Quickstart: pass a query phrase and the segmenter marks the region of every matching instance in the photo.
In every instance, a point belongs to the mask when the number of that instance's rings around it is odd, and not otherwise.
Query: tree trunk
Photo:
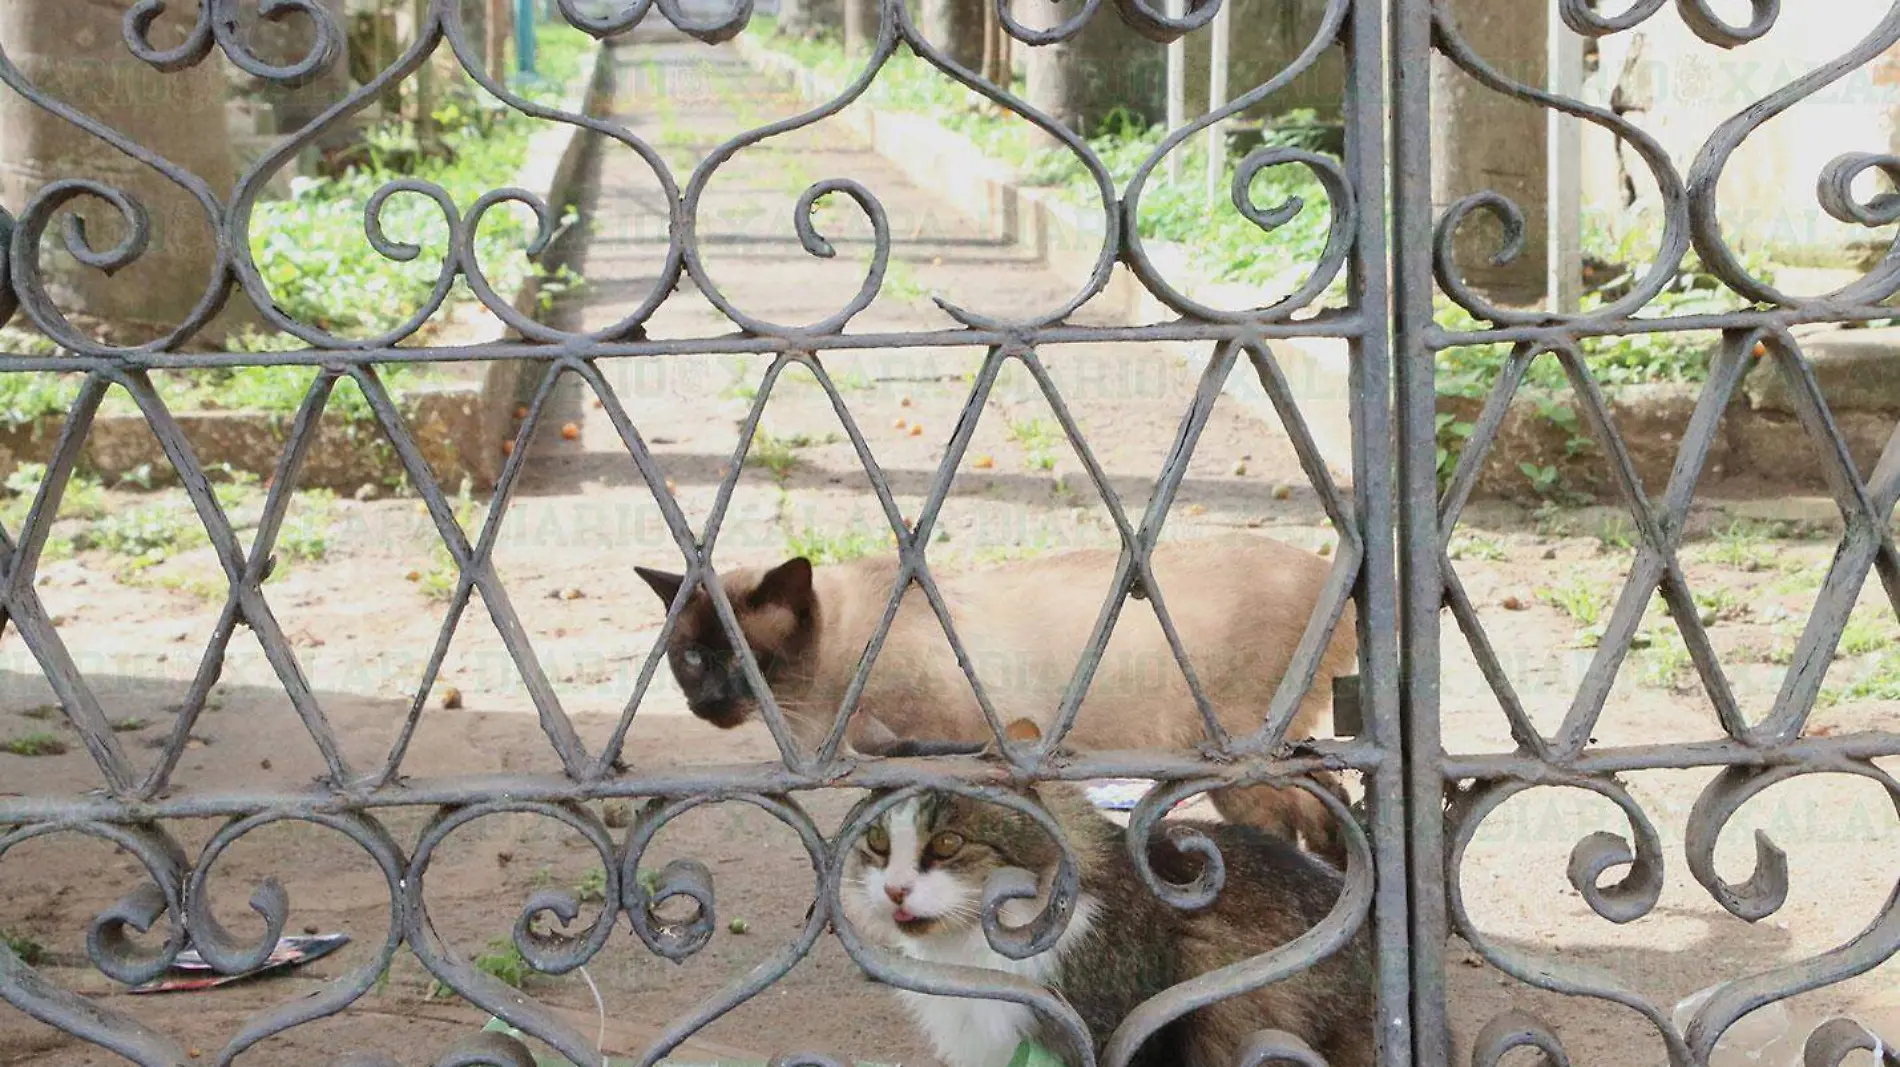
[[[782,35],[806,39],[829,35],[834,36],[842,32],[842,0],[781,0],[776,22],[776,32]]]
[[[843,0],[844,41],[847,53],[855,54],[874,48],[880,29],[880,0]]]
[[[1473,289],[1496,303],[1526,307],[1541,302],[1547,286],[1548,212],[1547,114],[1544,110],[1489,90],[1436,52],[1432,57],[1431,110],[1435,138],[1431,179],[1435,213],[1464,196],[1486,191],[1498,192],[1518,205],[1525,218],[1524,248],[1517,258],[1500,267],[1490,262],[1499,247],[1500,229],[1486,216],[1475,217],[1460,230],[1455,259]],[[1544,4],[1510,4],[1507,17],[1499,0],[1450,0],[1448,6],[1469,49],[1517,82],[1542,87],[1547,79],[1547,14]]]
[[[120,341],[150,339],[180,324],[209,289],[217,256],[217,230],[196,199],[161,175],[9,90],[0,94],[0,203],[16,215],[50,181],[85,177],[120,190],[142,205],[152,225],[145,253],[111,277],[76,261],[65,249],[62,225],[55,224],[39,260],[54,301],[76,321],[96,320],[102,334]],[[226,80],[217,55],[188,70],[163,75],[131,55],[121,35],[124,0],[16,0],[0,5],[0,49],[42,93],[87,113],[208,183],[217,196],[229,197],[235,173],[226,106]],[[91,248],[114,247],[128,231],[116,209],[86,198],[68,207],[84,219]],[[173,48],[195,22],[197,3],[176,3],[152,28],[152,45]],[[238,291],[225,318],[199,335],[199,343],[215,343],[226,327],[249,310]]]
[[[1136,34],[1106,4],[1077,35],[1062,43],[1028,49],[1027,76],[1028,102],[1077,132],[1091,134],[1109,112],[1124,107],[1146,122],[1159,122],[1165,117],[1165,48]],[[1056,4],[1036,3],[1024,5],[1019,19],[1033,28],[1049,29],[1074,16],[1081,7],[1075,0],[1064,0]]]
[[[940,49],[957,64],[974,72],[982,71],[985,59],[986,25],[995,21],[991,0],[924,0],[922,33],[925,39]]]
[[[514,32],[513,5],[511,0],[485,0],[487,7],[485,24],[487,73],[491,79],[506,85],[509,79],[508,58],[508,43]]]

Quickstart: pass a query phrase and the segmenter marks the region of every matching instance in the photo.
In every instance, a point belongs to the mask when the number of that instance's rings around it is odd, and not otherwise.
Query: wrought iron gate
[[[1887,522],[1900,491],[1900,449],[1860,478],[1789,328],[1808,322],[1887,319],[1900,271],[1890,259],[1858,285],[1811,301],[1788,297],[1751,277],[1722,238],[1713,201],[1725,161],[1760,123],[1900,41],[1900,6],[1840,61],[1776,93],[1718,131],[1686,177],[1622,117],[1519,84],[1484,64],[1428,0],[1329,0],[1318,35],[1293,67],[1210,116],[1181,127],[1121,189],[1085,144],[1017,97],[958,69],[920,36],[908,6],[887,1],[866,70],[874,72],[901,44],[999,105],[1038,124],[1084,161],[1100,188],[1105,234],[1091,274],[1066,304],[1020,320],[946,306],[961,328],[917,333],[847,334],[884,281],[892,234],[873,189],[836,177],[808,188],[794,222],[806,251],[830,254],[810,218],[814,201],[834,193],[855,200],[877,229],[872,272],[839,312],[809,326],[765,322],[725,297],[702,264],[694,225],[707,180],[738,149],[838,113],[865,89],[723,145],[683,180],[624,127],[534,105],[488,79],[455,3],[436,0],[417,42],[387,71],[250,168],[230,198],[55,98],[0,55],[0,81],[188,191],[220,238],[218,270],[195,313],[151,344],[114,348],[75,327],[49,297],[40,251],[62,209],[88,199],[116,209],[130,236],[104,251],[69,227],[64,250],[103,271],[137,260],[152,229],[146,210],[121,190],[90,180],[58,180],[18,210],[8,249],[5,301],[69,353],[3,356],[0,370],[85,375],[28,518],[4,540],[4,605],[99,768],[104,790],[81,798],[0,795],[0,853],[43,835],[83,834],[123,847],[149,876],[90,928],[90,961],[111,980],[134,985],[162,972],[188,944],[221,972],[254,967],[276,942],[291,905],[272,885],[253,898],[269,936],[246,944],[215,923],[203,887],[225,849],[262,826],[298,821],[332,829],[358,845],[387,878],[392,919],[379,955],[317,996],[287,1003],[250,1021],[214,1058],[221,1065],[295,1027],[350,1008],[404,950],[452,990],[580,1064],[598,1064],[593,1041],[544,1007],[483,975],[435,935],[422,891],[434,847],[459,826],[501,812],[535,812],[579,832],[607,859],[604,913],[579,934],[537,932],[536,920],[574,914],[572,896],[548,890],[526,903],[514,941],[537,970],[566,974],[604,950],[623,915],[650,952],[684,959],[711,936],[712,883],[701,869],[676,864],[656,886],[633,877],[653,833],[705,803],[750,803],[794,829],[809,852],[819,892],[799,940],[734,984],[708,1012],[675,1021],[644,1060],[655,1063],[707,1022],[772,984],[810,950],[835,916],[841,867],[868,815],[827,838],[797,798],[818,789],[942,786],[1009,803],[996,767],[966,758],[861,762],[841,752],[842,724],[816,753],[801,750],[768,698],[766,711],[783,765],[654,773],[632,752],[586,750],[520,630],[491,560],[501,517],[529,450],[512,451],[484,529],[464,530],[378,375],[379,365],[424,360],[530,360],[548,368],[516,443],[525,447],[559,376],[574,374],[596,393],[692,564],[666,625],[711,571],[722,515],[773,381],[792,364],[811,368],[840,414],[902,551],[901,587],[912,578],[938,602],[925,549],[986,397],[1006,361],[1020,362],[1048,396],[1124,543],[1116,585],[1063,705],[1071,723],[1125,597],[1145,595],[1165,621],[1166,600],[1147,559],[1228,372],[1252,372],[1271,399],[1341,536],[1333,578],[1265,725],[1245,738],[1214,732],[1206,752],[1053,757],[1054,741],[1009,749],[1004,776],[1164,779],[1133,821],[1150,828],[1172,801],[1225,784],[1291,780],[1322,767],[1361,774],[1367,819],[1334,809],[1350,840],[1347,888],[1324,931],[1215,981],[1180,987],[1129,1017],[1110,1044],[1110,1067],[1171,1018],[1317,961],[1363,924],[1376,938],[1381,1064],[1443,1064],[1449,1054],[1442,945],[1456,928],[1497,967],[1534,986],[1623,1002],[1653,1020],[1675,1063],[1701,1063],[1726,1025],[1767,1000],[1867,971],[1900,946],[1900,895],[1853,945],[1800,967],[1725,987],[1681,1034],[1657,1005],[1549,964],[1492,950],[1472,928],[1455,887],[1463,844],[1492,810],[1522,789],[1569,784],[1609,797],[1629,814],[1633,842],[1597,835],[1577,845],[1572,878],[1599,915],[1622,923],[1654,907],[1663,860],[1653,827],[1615,778],[1623,770],[1687,766],[1725,768],[1690,819],[1690,867],[1725,909],[1751,920],[1773,912],[1786,885],[1771,848],[1750,883],[1732,886],[1713,874],[1714,837],[1748,797],[1800,773],[1843,770],[1900,789],[1872,760],[1900,753],[1893,733],[1803,737],[1803,724],[1860,582],[1873,567],[1900,602],[1900,565]],[[424,181],[387,186],[367,208],[370,243],[392,259],[416,254],[380,232],[379,206],[397,191],[434,197],[454,234],[433,302],[397,331],[365,340],[348,339],[277,310],[250,253],[251,210],[268,182],[302,147],[445,48],[495,97],[535,117],[581,125],[643,153],[670,195],[671,233],[653,290],[626,320],[598,333],[567,333],[522,316],[488,286],[471,241],[485,211],[508,200],[528,204],[548,233],[552,207],[512,189],[461,206]],[[401,747],[380,767],[349,764],[262,588],[285,511],[332,388],[347,377],[365,394],[461,573],[435,667],[470,595],[479,590],[528,685],[565,776],[472,780],[404,778]],[[1618,476],[1644,546],[1569,721],[1551,738],[1512,712],[1513,753],[1446,756],[1438,732],[1440,612],[1447,605],[1484,655],[1483,635],[1447,555],[1449,536],[1529,360],[1555,352]],[[216,636],[156,769],[139,776],[34,591],[41,552],[103,395],[115,385],[137,399],[209,533],[230,585]],[[1624,298],[1582,316],[1491,308],[1461,283],[1448,236],[1476,211],[1511,221],[1516,207],[1491,195],[1432,210],[1428,71],[1436,51],[1495,89],[1605,126],[1638,147],[1664,189],[1668,223],[1662,259]],[[1751,727],[1734,706],[1674,555],[1715,426],[1758,342],[1787,378],[1828,466],[1848,529],[1773,716]],[[1345,55],[1344,160],[1300,149],[1258,148],[1239,166],[1235,206],[1263,230],[1284,224],[1298,206],[1263,211],[1248,198],[1246,178],[1269,166],[1309,167],[1331,199],[1331,240],[1303,288],[1268,308],[1228,313],[1183,296],[1142,247],[1135,222],[1145,182],[1168,150],[1278,91],[1334,47]],[[1129,517],[1037,354],[1067,344],[1200,343],[1212,356],[1145,515]],[[597,361],[686,359],[724,353],[774,355],[708,528],[693,531]],[[254,542],[245,549],[149,371],[263,363],[322,367],[297,417]],[[904,517],[822,358],[833,349],[983,345],[989,350],[920,515]],[[319,789],[270,795],[208,786],[176,797],[166,790],[238,625],[256,632],[330,770]],[[1585,338],[1682,329],[1721,329],[1724,338],[1667,494],[1646,498],[1578,350]],[[1604,750],[1589,746],[1593,717],[1656,587],[1677,610],[1727,736],[1701,745]],[[341,30],[313,0],[271,0],[247,12],[300,15],[311,34],[304,58],[283,66],[260,60],[238,29],[242,0],[204,0],[183,46],[161,51],[150,40],[164,3],[142,0],[126,12],[126,45],[160,71],[219,60],[287,86],[338,60]],[[0,946],[0,997],[27,1014],[146,1067],[184,1067],[186,1051],[107,1004],[58,989]],[[1334,488],[1272,349],[1290,338],[1342,339],[1350,349],[1353,476],[1350,497]],[[1516,346],[1447,494],[1437,491],[1435,351],[1478,341]],[[1286,748],[1285,727],[1349,598],[1356,602],[1362,678],[1357,735]],[[402,347],[460,276],[523,340],[471,350]],[[1636,319],[1690,247],[1758,311],[1660,322]],[[563,18],[602,37],[660,18],[712,45],[746,26],[750,4],[706,19],[669,0],[600,7],[559,0]],[[1011,36],[1034,47],[1071,39],[1089,18],[1118,18],[1158,42],[1208,25],[1214,4],[1171,18],[1141,0],[1089,1],[1058,27],[1037,31],[1004,16]],[[872,976],[910,988],[1010,996],[1078,1028],[1061,1001],[1014,985],[967,983],[878,953],[839,927],[849,952]],[[237,356],[192,347],[234,288],[307,349]],[[1069,315],[1104,290],[1119,262],[1180,317],[1144,327],[1080,327]],[[1900,220],[1892,194],[1858,202],[1849,186],[1870,169],[1900,177],[1894,157],[1862,154],[1831,163],[1819,192],[1830,214],[1874,227]],[[683,341],[648,341],[642,327],[682,282],[700,290],[738,331]],[[1773,0],[1757,0],[1751,25],[1728,25],[1697,0],[1674,5],[1704,39],[1728,48],[1762,36],[1781,17]],[[1505,1014],[1479,1034],[1475,1063],[1494,1064],[1521,1045],[1561,1049],[1548,1024]],[[1563,0],[1563,21],[1586,37],[1625,32],[1660,11],[1665,0],[1639,0],[1618,16]],[[495,1037],[427,1061],[469,1067],[526,1067],[522,1046]],[[1853,1023],[1832,1023],[1814,1038],[1812,1064],[1873,1044]],[[585,803],[615,797],[653,802],[619,837]],[[1458,333],[1432,321],[1439,287],[1487,325]],[[186,856],[172,827],[207,818],[223,823],[201,855]],[[435,812],[417,841],[399,841],[387,823],[403,809]],[[670,924],[654,913],[661,900],[683,897],[707,906],[695,920]],[[1270,1035],[1254,1062],[1313,1062]],[[1302,314],[1344,272],[1344,307]],[[658,647],[645,663],[641,689],[662,663]],[[1621,865],[1630,872],[1613,887],[1596,880]],[[157,929],[155,951],[130,935]]]

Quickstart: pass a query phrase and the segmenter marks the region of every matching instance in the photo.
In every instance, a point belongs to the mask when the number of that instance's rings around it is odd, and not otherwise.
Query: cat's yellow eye
[[[864,837],[865,844],[872,852],[878,855],[888,854],[889,846],[888,834],[882,825],[874,825],[866,833]]]
[[[949,858],[957,854],[965,846],[964,837],[954,832],[946,831],[933,836],[928,845],[928,853],[931,858],[940,860]]]

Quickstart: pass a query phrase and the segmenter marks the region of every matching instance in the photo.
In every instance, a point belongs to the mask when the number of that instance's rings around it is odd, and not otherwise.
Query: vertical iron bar
[[[1401,745],[1396,574],[1394,570],[1390,299],[1386,212],[1371,207],[1386,204],[1384,10],[1376,3],[1357,3],[1346,31],[1345,163],[1360,204],[1356,250],[1349,262],[1349,303],[1363,315],[1365,331],[1350,342],[1349,377],[1355,517],[1362,542],[1356,620],[1362,683],[1360,706],[1371,737],[1382,753],[1378,766],[1364,779],[1375,861],[1375,893],[1372,918],[1378,977],[1375,1012],[1381,1067],[1409,1067],[1414,1063],[1405,822],[1406,788]]]
[[[1439,613],[1443,586],[1439,568],[1437,518],[1435,356],[1428,339],[1433,317],[1430,73],[1432,54],[1432,14],[1429,0],[1391,0],[1391,76],[1395,244],[1393,299],[1395,338],[1393,353],[1397,401],[1401,613],[1400,676],[1404,681],[1400,702],[1407,797],[1411,997],[1414,1061],[1418,1067],[1445,1067],[1451,1052],[1445,1005],[1444,952],[1448,929],[1444,881],[1442,749],[1439,724]]]

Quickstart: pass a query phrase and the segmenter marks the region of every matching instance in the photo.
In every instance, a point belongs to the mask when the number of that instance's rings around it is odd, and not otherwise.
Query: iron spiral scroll
[[[1408,264],[1478,324],[1450,329],[1432,320],[1426,288],[1412,289],[1409,334],[1426,358],[1445,349],[1500,342],[1510,347],[1443,492],[1420,497],[1413,532],[1414,572],[1454,623],[1498,702],[1516,750],[1505,754],[1430,754],[1449,802],[1442,827],[1417,822],[1414,840],[1443,851],[1442,928],[1460,935],[1484,963],[1532,987],[1620,1006],[1647,1022],[1675,1067],[1705,1064],[1733,1023],[1766,1005],[1866,974],[1900,952],[1900,886],[1857,933],[1815,956],[1723,982],[1679,1026],[1668,1007],[1615,971],[1500,942],[1487,934],[1466,899],[1467,849],[1489,819],[1513,798],[1540,790],[1580,790],[1616,805],[1629,829],[1583,835],[1571,849],[1567,879],[1595,915],[1615,925],[1635,922],[1656,910],[1672,856],[1623,776],[1647,770],[1705,768],[1714,774],[1687,816],[1684,857],[1693,879],[1725,913],[1754,924],[1778,913],[1791,891],[1787,855],[1766,832],[1755,833],[1753,872],[1733,883],[1715,869],[1716,842],[1747,801],[1792,781],[1829,774],[1874,782],[1900,811],[1900,788],[1878,761],[1900,754],[1900,738],[1890,733],[1809,733],[1809,719],[1860,588],[1876,570],[1894,608],[1900,611],[1900,556],[1895,553],[1890,521],[1900,493],[1899,434],[1869,476],[1858,471],[1795,330],[1808,323],[1875,323],[1893,318],[1890,300],[1900,289],[1893,247],[1859,278],[1828,292],[1803,296],[1781,291],[1750,272],[1720,218],[1719,186],[1730,163],[1752,134],[1900,43],[1900,4],[1890,8],[1866,36],[1762,98],[1742,101],[1681,168],[1659,141],[1620,112],[1517,80],[1470,46],[1445,0],[1403,5],[1400,56],[1437,56],[1490,91],[1595,125],[1618,139],[1647,172],[1663,217],[1657,252],[1622,295],[1572,313],[1497,306],[1468,282],[1455,245],[1460,230],[1482,213],[1501,226],[1493,263],[1508,263],[1525,250],[1525,211],[1508,197],[1487,189],[1456,200],[1434,215],[1416,188],[1409,198],[1414,226],[1431,216],[1431,247],[1412,247]],[[1547,735],[1533,722],[1455,564],[1451,541],[1533,359],[1555,359],[1589,440],[1608,461],[1613,489],[1635,528],[1635,557],[1560,725]],[[1786,383],[1801,427],[1816,447],[1846,530],[1771,710],[1751,722],[1700,618],[1678,549],[1723,416],[1752,366]],[[1582,349],[1591,340],[1691,330],[1720,331],[1693,416],[1680,436],[1674,469],[1660,495],[1647,491]],[[1593,735],[1649,603],[1658,594],[1668,606],[1720,730],[1712,741],[1628,747],[1601,746]],[[1778,23],[1800,18],[1773,0],[1752,0],[1746,20],[1729,20],[1703,0],[1645,0],[1621,6],[1562,0],[1555,11],[1567,31],[1591,40],[1635,32],[1669,8],[1705,44],[1730,51],[1771,39]],[[1857,196],[1854,183],[1871,173],[1896,174],[1893,155],[1853,151],[1822,165],[1816,188],[1818,207],[1837,221],[1880,231],[1900,220],[1900,204],[1891,192]],[[1537,1049],[1549,1064],[1573,1063],[1556,1025],[1515,1008],[1492,1017],[1472,1044],[1472,1063],[1491,1067],[1523,1049]],[[1644,316],[1691,254],[1743,307],[1721,314]],[[1800,1036],[1807,1065],[1835,1067],[1865,1049],[1894,1064],[1894,1046],[1854,1020],[1837,1017]]]

